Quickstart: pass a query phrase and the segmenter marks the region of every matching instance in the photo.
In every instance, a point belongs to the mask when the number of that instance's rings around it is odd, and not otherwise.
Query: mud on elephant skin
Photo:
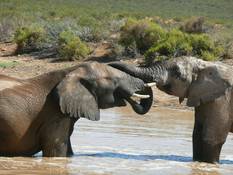
[[[69,156],[73,154],[70,139],[75,122],[81,117],[96,121],[100,119],[100,109],[126,105],[125,100],[130,103],[135,112],[141,114],[145,114],[150,108],[153,100],[152,91],[143,81],[130,75],[106,65],[94,62],[81,64],[70,68],[51,72],[32,78],[23,80],[3,75],[0,75],[0,156],[30,156],[42,150],[43,156]],[[132,99],[131,96],[137,96],[138,102]]]
[[[138,67],[121,63],[111,63],[110,65],[131,75],[142,79],[147,82],[151,82],[154,81],[159,89],[171,95],[178,96],[181,103],[187,97],[187,105],[195,108],[195,123],[193,133],[193,160],[198,161],[211,162],[209,163],[219,162],[219,158],[222,146],[224,143],[229,132],[233,132],[233,69],[231,66],[218,62],[208,62],[192,57],[181,57],[159,62],[157,62],[150,66]]]

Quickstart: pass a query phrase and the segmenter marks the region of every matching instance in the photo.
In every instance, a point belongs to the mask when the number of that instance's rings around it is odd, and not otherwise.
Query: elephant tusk
[[[149,95],[143,95],[135,93],[131,96],[143,99],[149,98],[151,96]]]
[[[146,87],[151,87],[156,86],[156,83],[154,82],[150,83],[147,83],[143,85]]]

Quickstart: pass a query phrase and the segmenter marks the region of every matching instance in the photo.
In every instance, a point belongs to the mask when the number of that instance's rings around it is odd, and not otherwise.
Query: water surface
[[[20,174],[51,174],[106,175],[120,175],[124,174],[129,175],[153,175],[157,174],[162,175],[229,175],[233,173],[233,135],[229,135],[226,143],[224,144],[221,156],[221,164],[217,165],[202,163],[192,162],[192,146],[193,112],[189,111],[155,107],[147,114],[143,116],[136,115],[131,108],[117,108],[101,111],[101,121],[93,122],[83,119],[80,120],[76,123],[74,132],[72,136],[72,143],[75,154],[72,158],[42,158],[40,153],[33,158],[26,158],[20,157],[8,158],[0,157],[0,174],[7,174],[11,175]]]

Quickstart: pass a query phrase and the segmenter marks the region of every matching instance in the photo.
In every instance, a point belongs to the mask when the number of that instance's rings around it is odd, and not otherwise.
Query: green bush
[[[121,29],[120,34],[120,41],[119,39],[120,44],[126,47],[129,47],[135,43],[137,48],[139,52],[143,54],[144,53],[153,45],[163,39],[165,35],[165,30],[155,23],[147,19],[139,20],[135,20],[131,18],[129,18]]]
[[[188,34],[176,29],[174,29],[169,32],[167,32],[166,36],[164,39],[157,43],[152,46],[145,54],[145,61],[148,63],[153,62],[156,57],[159,57],[159,59],[164,58],[164,56],[169,58],[174,57],[185,55],[189,55],[196,56],[203,59],[203,60],[207,60],[209,61],[218,59],[219,57],[223,55],[224,50],[222,46],[214,42],[208,35],[204,34]]]
[[[105,18],[100,15],[102,14],[93,14],[92,16],[86,15],[84,15],[80,16],[77,22],[77,23],[80,27],[81,30],[78,32],[80,32],[79,37],[83,40],[87,42],[98,42],[104,39],[108,36],[108,32],[109,32],[104,26],[107,24],[104,24],[104,21],[100,22]],[[100,18],[102,19],[97,19]]]
[[[89,48],[85,43],[80,40],[80,38],[73,33],[69,31],[64,31],[60,33],[58,41],[58,51],[59,57],[63,60],[79,60],[84,58],[90,53],[90,49]]]
[[[184,55],[190,55],[193,49],[191,43],[190,43],[188,35],[176,29],[174,29],[172,30],[166,34],[166,37],[158,43],[154,44],[154,46],[149,49],[145,54],[146,62],[150,62],[153,61],[154,57],[157,56],[161,56],[174,57]]]
[[[129,47],[135,42],[135,37],[133,33],[133,31],[137,23],[138,22],[134,19],[130,18],[128,18],[123,26],[121,27],[120,32],[120,38],[119,42],[122,46]]]
[[[208,51],[202,51],[200,56],[201,56],[202,59],[208,61],[212,61],[216,60],[216,56],[212,53]]]
[[[40,50],[43,46],[43,42],[45,41],[45,32],[43,28],[39,27],[24,27],[17,29],[14,36],[14,40],[17,45],[16,53],[26,53]]]
[[[211,60],[214,60],[221,56],[222,56],[224,49],[219,45],[212,40],[208,35],[204,34],[191,34],[190,37],[191,43],[193,47],[193,55],[195,55],[199,56],[205,60],[210,60],[210,59],[210,57],[214,58],[212,59]]]

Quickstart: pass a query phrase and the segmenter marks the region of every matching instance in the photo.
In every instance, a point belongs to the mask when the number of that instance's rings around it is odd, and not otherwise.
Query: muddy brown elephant
[[[111,67],[103,64],[92,62],[94,63],[85,63],[69,68],[46,73],[33,78],[23,80],[3,75],[0,75],[0,156],[30,156],[40,151],[47,157],[56,156],[69,156],[73,154],[70,139],[75,122],[80,118],[86,118],[90,120],[96,121],[100,119],[100,113],[99,109],[103,109],[118,106],[126,106],[125,100],[129,102],[136,113],[145,114],[149,109],[153,100],[151,88],[146,86],[143,81]],[[130,98],[135,95],[138,99]]]
[[[211,162],[209,163],[219,162],[219,158],[222,146],[224,143],[229,132],[233,132],[233,69],[231,66],[218,62],[208,62],[192,57],[181,57],[161,62],[157,62],[150,66],[138,67],[121,63],[111,63],[110,65],[131,75],[142,79],[146,82],[155,82],[160,90],[172,95],[179,97],[180,103],[187,97],[187,105],[191,107],[195,107],[195,121],[193,133],[193,160],[198,161]]]

